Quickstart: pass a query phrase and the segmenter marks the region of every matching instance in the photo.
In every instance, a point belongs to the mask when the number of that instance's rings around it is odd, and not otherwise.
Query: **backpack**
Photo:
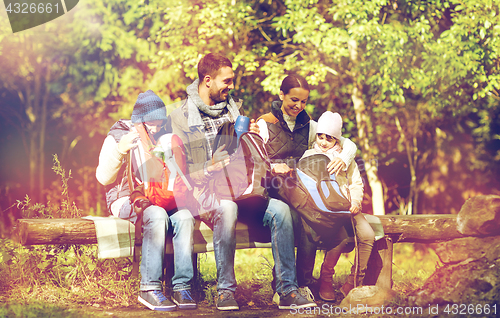
[[[160,137],[157,143],[153,138],[149,136],[142,124],[136,124],[135,126],[140,136],[140,141],[137,146],[131,150],[130,163],[131,170],[129,176],[135,176],[135,184],[138,184],[131,195],[134,202],[138,199],[146,197],[153,204],[162,207],[167,211],[187,206],[187,192],[193,190],[185,175],[186,169],[186,162],[185,149],[181,139],[176,134],[165,134]]]
[[[230,163],[221,170],[214,173],[209,182],[208,189],[209,193],[208,196],[212,196],[216,201],[225,200],[231,200],[237,203],[240,210],[263,211],[268,203],[268,195],[266,187],[264,185],[267,173],[270,171],[270,162],[262,138],[257,134],[250,132],[243,133],[238,140],[233,123],[225,123],[219,130],[214,142],[213,151],[224,144],[226,145],[225,149],[230,156]]]
[[[341,175],[330,175],[327,170],[327,166],[330,160],[326,155],[320,154],[317,154],[300,159],[298,163],[294,176],[283,180],[282,185],[279,189],[279,194],[283,200],[296,209],[302,218],[303,222],[307,225],[306,230],[310,238],[315,242],[326,241],[331,241],[334,236],[341,231],[344,226],[350,227],[351,214],[349,210],[351,204],[349,199],[342,194],[339,184],[337,180],[346,177]],[[313,231],[307,231],[308,226]]]

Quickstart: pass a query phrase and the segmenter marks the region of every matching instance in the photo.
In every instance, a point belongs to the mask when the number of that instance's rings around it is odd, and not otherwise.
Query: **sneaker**
[[[176,310],[176,305],[169,300],[165,297],[161,290],[152,290],[150,291],[140,291],[139,294],[138,301],[140,302],[152,310],[159,311],[171,311]]]
[[[174,290],[172,300],[179,308],[180,309],[194,309],[198,308],[196,303],[193,299],[191,295],[191,293],[189,289],[185,290],[181,290],[175,291]]]
[[[280,298],[279,294],[276,291],[273,296],[272,302],[278,306],[279,306]]]
[[[298,292],[308,300],[311,302],[314,302],[315,300],[314,294],[313,293],[308,286],[303,286],[305,287],[299,287]]]
[[[300,287],[298,290],[298,292],[308,300],[311,302],[314,302],[315,300],[314,295],[310,289],[310,288],[306,286],[304,287]],[[276,291],[273,296],[272,302],[278,306],[279,306],[280,301],[280,297],[278,293]]]
[[[316,307],[317,305],[314,301],[310,301],[305,297],[300,294],[298,290],[294,290],[285,296],[280,298],[279,309],[292,309],[299,308]]]
[[[234,298],[234,293],[228,290],[222,290],[219,294],[217,299],[216,304],[217,309],[225,311],[228,310],[239,310],[239,306]]]

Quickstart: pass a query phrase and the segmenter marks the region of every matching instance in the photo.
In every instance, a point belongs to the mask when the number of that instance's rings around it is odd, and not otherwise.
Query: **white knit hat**
[[[342,119],[339,113],[333,113],[330,111],[325,111],[320,117],[318,121],[317,130],[317,134],[326,134],[332,136],[337,139],[340,139],[341,135],[342,123]]]

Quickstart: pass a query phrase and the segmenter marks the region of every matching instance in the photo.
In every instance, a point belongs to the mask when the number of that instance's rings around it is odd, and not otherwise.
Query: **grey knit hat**
[[[133,112],[130,120],[134,123],[138,123],[151,121],[158,120],[167,120],[166,112],[166,108],[164,102],[151,90],[149,90],[144,93],[140,93],[134,106]]]

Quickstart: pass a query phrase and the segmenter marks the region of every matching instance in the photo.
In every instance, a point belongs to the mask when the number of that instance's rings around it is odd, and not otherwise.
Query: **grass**
[[[41,317],[48,318],[87,318],[94,317],[93,315],[89,315],[82,311],[71,309],[63,308],[54,304],[38,302],[34,302],[27,305],[22,303],[8,304],[0,304],[0,317],[12,317],[35,318]]]
[[[261,249],[242,249],[236,251],[235,262],[235,270],[238,287],[236,297],[239,302],[248,300],[248,295],[252,295],[249,306],[259,306],[271,304],[272,291],[271,287],[273,259],[271,249],[259,248]],[[394,245],[393,270],[394,290],[406,294],[420,287],[433,272],[440,266],[439,259],[433,250],[421,245],[409,243],[398,243]],[[204,284],[205,303],[212,305],[216,292],[216,271],[214,253],[199,254],[199,266]],[[345,282],[354,261],[354,252],[342,255],[335,269],[334,284],[338,289]],[[313,275],[317,278],[319,277],[320,269],[324,256],[324,251],[317,251],[315,266]]]
[[[45,305],[64,306],[78,304],[83,306],[106,307],[125,307],[136,304],[136,300],[139,282],[130,276],[131,264],[130,259],[107,260],[103,261],[96,259],[96,246],[66,247],[62,246],[22,247],[3,239],[0,243],[0,303],[6,303],[14,307],[9,308],[2,305],[0,313],[5,313],[6,308],[12,313],[6,317],[22,317],[15,315],[16,303],[34,304],[34,311],[46,310]],[[236,250],[235,269],[238,286],[236,299],[249,308],[270,306],[273,292],[271,288],[273,259],[270,248]],[[409,243],[399,243],[394,245],[393,273],[394,289],[405,294],[420,287],[439,265],[437,255],[430,249],[416,247]],[[199,254],[199,267],[201,278],[198,282],[199,287],[198,299],[205,305],[213,305],[216,292],[216,267],[213,253]],[[333,285],[338,288],[342,285],[350,271],[354,256],[352,251],[349,255],[343,254],[338,263]],[[317,252],[314,276],[318,277],[324,254],[323,250]]]

